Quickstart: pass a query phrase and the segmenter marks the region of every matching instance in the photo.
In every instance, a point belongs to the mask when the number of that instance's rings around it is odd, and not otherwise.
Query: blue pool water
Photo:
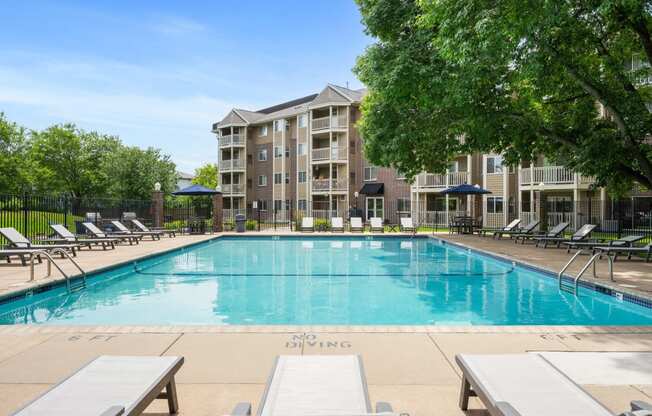
[[[558,290],[557,280],[534,271],[431,239],[343,237],[336,238],[318,237],[226,237],[141,262],[136,266],[126,266],[91,277],[87,288],[70,295],[62,287],[0,305],[0,323],[126,325],[215,324],[219,325],[278,324],[427,325],[647,325],[652,324],[652,310],[580,287],[579,297]]]

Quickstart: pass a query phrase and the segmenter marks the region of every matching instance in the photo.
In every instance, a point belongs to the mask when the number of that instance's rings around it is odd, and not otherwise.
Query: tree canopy
[[[600,184],[626,190],[633,181],[652,189],[652,116],[647,107],[652,99],[649,68],[652,61],[652,7],[649,1],[623,0],[553,1],[501,0],[357,0],[368,32],[378,40],[359,57],[355,70],[359,77],[370,89],[362,105],[363,116],[358,125],[364,138],[366,154],[373,163],[397,168],[411,177],[422,171],[441,172],[456,154],[475,151],[504,153],[507,162],[513,164],[541,153],[555,162],[596,178]]]
[[[160,182],[164,192],[172,192],[176,185],[176,167],[168,155],[163,155],[159,149],[149,148],[145,150],[124,145],[118,137],[80,129],[73,124],[54,125],[42,131],[29,131],[9,121],[0,112],[0,193],[37,192],[41,194],[65,194],[75,198],[96,197],[131,199],[149,199],[155,183]]]
[[[198,184],[206,187],[210,189],[216,189],[218,182],[218,168],[216,164],[209,163],[195,169],[195,176],[191,183]]]

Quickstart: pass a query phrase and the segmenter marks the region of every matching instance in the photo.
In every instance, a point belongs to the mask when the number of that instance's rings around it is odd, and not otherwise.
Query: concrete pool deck
[[[457,407],[460,373],[452,358],[458,353],[507,353],[533,351],[652,351],[652,327],[611,327],[537,326],[501,327],[491,326],[459,327],[428,326],[376,327],[329,326],[319,327],[285,327],[251,326],[246,327],[170,326],[145,327],[141,326],[102,327],[14,325],[0,328],[0,414],[8,414],[98,355],[183,355],[186,361],[177,378],[181,415],[227,415],[238,401],[251,401],[256,407],[276,354],[362,354],[372,401],[390,401],[396,411],[416,415],[487,415],[481,410],[462,412]],[[440,235],[446,240],[508,256],[554,270],[570,257],[564,250],[550,249],[546,250],[478,237]],[[212,238],[217,235],[179,237],[101,252],[91,255],[85,250],[78,256],[82,267],[93,270]],[[652,402],[652,385],[613,385],[583,386],[616,414],[626,410],[631,399]],[[652,291],[652,263],[616,262],[616,284],[637,285],[633,289],[646,295]],[[18,283],[29,280],[29,267],[0,267],[0,290],[5,293],[26,288]],[[165,401],[157,401],[146,411],[148,415],[168,414]],[[44,275],[45,265],[36,267],[36,277]],[[474,398],[471,409],[483,408]],[[597,270],[603,276],[604,261]]]

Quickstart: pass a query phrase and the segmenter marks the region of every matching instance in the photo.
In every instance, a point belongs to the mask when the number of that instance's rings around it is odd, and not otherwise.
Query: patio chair
[[[407,232],[416,233],[416,228],[413,223],[413,221],[411,217],[401,217],[400,220],[400,228],[402,232]]]
[[[501,239],[503,235],[507,235],[511,238],[521,235],[529,235],[533,234],[535,230],[539,225],[540,221],[536,220],[532,221],[522,228],[517,228],[512,230],[502,231],[498,231],[494,233],[493,237],[496,238]]]
[[[175,381],[175,375],[184,362],[184,357],[166,356],[100,356],[65,379],[13,414],[17,416],[37,416],[41,415],[54,416],[95,415],[139,415],[157,398],[167,399],[169,413],[176,414],[179,408]]]
[[[301,227],[301,231],[304,232],[313,232],[315,231],[314,224],[314,218],[312,217],[303,217],[302,220]]]
[[[384,227],[382,218],[378,217],[374,217],[370,218],[370,231],[373,232],[379,232],[383,233],[384,231]]]
[[[596,225],[590,224],[585,224],[573,234],[570,238],[558,237],[550,237],[546,236],[540,237],[535,237],[536,245],[538,248],[542,242],[543,244],[543,248],[547,248],[548,244],[551,243],[555,244],[558,249],[563,242],[570,242],[585,241],[591,233],[596,227]]]
[[[350,231],[353,232],[364,232],[364,226],[361,217],[351,217],[350,220]]]
[[[526,353],[524,354],[479,355],[461,354],[456,355],[456,361],[463,374],[459,406],[465,412],[468,408],[469,397],[477,395],[492,416],[517,416],[562,415],[585,416],[613,416],[615,415],[564,374],[538,354]]]
[[[587,241],[569,241],[561,243],[568,246],[567,252],[570,252],[571,248],[584,249],[591,249],[595,253],[597,247],[629,247],[633,246],[633,243],[638,242],[646,237],[642,235],[630,235],[632,236],[627,236],[614,240],[594,239]]]
[[[104,251],[109,247],[115,250],[115,243],[119,241],[119,240],[111,238],[82,238],[78,237],[67,229],[64,225],[60,224],[50,224],[50,226],[60,239],[54,240],[55,241],[60,241],[65,242],[76,243],[82,246],[87,246],[90,250],[93,245],[101,245]]]
[[[142,236],[132,235],[128,234],[124,234],[106,233],[100,230],[94,223],[90,222],[83,222],[82,225],[94,238],[114,238],[124,242],[124,241],[129,242],[130,245],[139,244],[139,242],[142,238]]]
[[[613,260],[616,261],[618,255],[622,255],[626,254],[628,260],[631,260],[633,254],[640,254],[645,255],[645,261],[649,262],[652,257],[652,243],[648,243],[647,245],[638,247],[595,247],[601,254],[605,254],[609,255],[613,254]]]
[[[491,233],[494,238],[497,232],[508,232],[517,229],[517,227],[520,223],[522,221],[518,218],[513,220],[507,225],[503,227],[495,228],[487,227],[489,228],[482,228],[478,230],[480,236],[485,236]]]
[[[132,223],[139,231],[144,232],[156,232],[162,235],[168,235],[169,238],[176,237],[176,230],[169,229],[171,230],[160,228],[162,229],[151,229],[146,226],[143,224],[137,219],[132,219],[131,221]]]
[[[256,415],[275,416],[322,415],[368,415],[372,413],[361,357],[357,355],[282,355],[277,358],[259,405]],[[232,416],[251,416],[251,403],[239,403],[231,413]],[[377,402],[374,414],[394,415],[391,404],[384,402]]]
[[[148,236],[153,240],[160,240],[162,232],[155,231],[157,232],[151,231],[146,232],[144,231],[132,231],[118,220],[112,220],[111,223],[118,231],[120,233],[131,235]]]
[[[14,256],[19,258],[23,266],[26,266],[28,260],[31,260],[31,258],[35,253],[39,263],[42,263],[42,259],[39,253],[42,250],[38,249],[29,250],[31,249],[0,249],[0,259],[5,257],[7,263],[11,263],[11,257]]]
[[[342,217],[333,217],[331,220],[331,231],[336,232],[344,232],[344,222]]]
[[[563,222],[558,224],[548,231],[543,233],[538,233],[515,235],[516,244],[520,239],[524,245],[526,241],[533,240],[540,237],[558,237],[562,235],[562,234],[570,224],[567,222]]]
[[[0,235],[4,236],[9,242],[10,247],[19,250],[23,249],[30,250],[43,250],[47,251],[55,249],[62,249],[71,252],[72,256],[76,256],[76,252],[80,245],[75,243],[69,244],[70,243],[61,244],[51,241],[52,244],[34,244],[15,229],[12,227],[6,227],[4,228],[0,228]],[[62,259],[64,256],[62,253],[61,255]]]

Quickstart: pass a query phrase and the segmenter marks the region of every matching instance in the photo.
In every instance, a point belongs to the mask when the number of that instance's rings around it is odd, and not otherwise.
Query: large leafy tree
[[[461,151],[504,151],[508,162],[515,163],[541,153],[556,162],[597,178],[600,183],[624,190],[633,181],[652,188],[652,148],[649,137],[652,130],[652,117],[646,105],[652,100],[650,88],[646,82],[652,57],[652,7],[649,0],[570,0],[564,1],[492,0],[357,0],[368,32],[378,40],[357,61],[356,72],[370,90],[362,105],[363,117],[359,125],[364,137],[366,154],[374,163],[396,167],[412,176],[424,170],[443,171],[448,160]],[[633,60],[642,64],[632,67]]]
[[[207,163],[196,169],[195,170],[195,176],[191,183],[198,184],[206,187],[210,189],[216,189],[218,182],[218,169],[216,164]]]
[[[29,160],[26,156],[28,147],[26,130],[18,125],[7,120],[4,114],[0,112],[0,193],[18,193],[31,190],[31,186],[28,175],[29,171]]]

